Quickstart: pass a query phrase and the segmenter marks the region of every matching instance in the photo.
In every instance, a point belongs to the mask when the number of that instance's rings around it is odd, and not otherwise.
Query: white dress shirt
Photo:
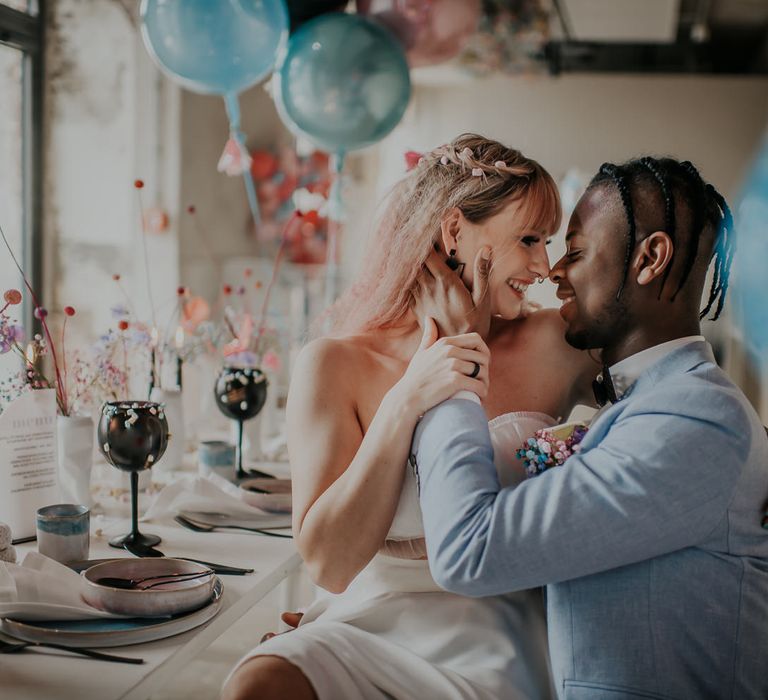
[[[634,383],[644,371],[671,352],[694,342],[706,341],[704,337],[699,335],[678,338],[659,344],[638,352],[616,363],[610,367],[610,373],[617,398],[621,399],[623,395]]]

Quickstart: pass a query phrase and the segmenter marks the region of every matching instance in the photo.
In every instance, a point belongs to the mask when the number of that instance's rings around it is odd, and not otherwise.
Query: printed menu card
[[[0,520],[9,525],[14,539],[34,536],[36,531],[36,509],[58,502],[56,440],[56,410],[55,389],[44,389],[25,392],[9,404],[0,416]]]

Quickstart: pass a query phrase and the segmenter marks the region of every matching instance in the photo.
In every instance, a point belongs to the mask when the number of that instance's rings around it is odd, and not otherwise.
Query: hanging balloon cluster
[[[240,126],[239,93],[264,79],[272,70],[278,50],[288,37],[288,14],[284,0],[142,0],[140,11],[142,36],[149,53],[164,72],[172,79],[193,92],[217,95],[224,97],[230,124],[230,136],[219,166],[230,174],[242,174],[252,216],[256,225],[260,223],[258,204],[250,167],[251,161]]]
[[[385,137],[400,121],[410,99],[410,80],[407,62],[401,46],[392,34],[378,24],[360,15],[332,13],[316,17],[300,27],[290,38],[278,62],[274,76],[274,99],[282,120],[296,134],[308,139],[319,148],[333,154],[334,181],[329,198],[328,214],[330,220],[326,276],[326,304],[336,297],[338,281],[339,224],[344,219],[341,191],[341,174],[346,153],[374,144]]]
[[[223,96],[230,121],[230,136],[219,168],[243,176],[253,219],[258,227],[260,220],[257,197],[252,177],[251,162],[240,127],[238,94],[266,77],[277,59],[274,78],[274,97],[280,117],[293,132],[333,155],[334,182],[326,211],[332,223],[328,237],[326,301],[334,300],[338,282],[339,225],[343,218],[341,175],[346,153],[374,144],[386,136],[401,120],[410,98],[409,66],[437,63],[455,55],[477,25],[481,0],[358,0],[358,14],[328,13],[327,9],[342,9],[345,3],[328,0],[311,3],[295,0],[283,0],[141,0],[142,35],[151,56],[172,79],[194,92]],[[295,32],[288,38],[289,18]]]

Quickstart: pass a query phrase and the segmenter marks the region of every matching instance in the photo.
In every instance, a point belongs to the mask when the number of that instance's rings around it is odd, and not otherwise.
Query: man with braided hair
[[[578,451],[563,464],[511,488],[501,488],[495,472],[485,413],[478,402],[454,398],[427,412],[416,431],[413,449],[418,468],[428,556],[435,581],[451,592],[479,597],[547,585],[547,607],[553,675],[559,697],[569,700],[616,700],[620,698],[765,700],[768,696],[768,531],[760,527],[768,493],[768,438],[746,397],[717,366],[711,348],[700,334],[700,318],[709,313],[716,318],[723,308],[735,242],[730,210],[722,197],[688,161],[645,158],[619,165],[604,164],[576,206],[566,233],[567,251],[551,270],[550,279],[557,284],[567,341],[576,348],[600,352],[603,369],[596,383],[596,395],[607,404],[598,412]],[[710,262],[714,266],[711,286],[700,311]],[[444,283],[451,280],[448,269],[439,272]]]

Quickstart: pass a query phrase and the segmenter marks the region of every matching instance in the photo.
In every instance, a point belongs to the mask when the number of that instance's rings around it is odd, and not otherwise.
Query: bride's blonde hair
[[[558,230],[561,217],[560,199],[554,180],[539,163],[500,143],[468,132],[423,156],[416,167],[394,186],[387,199],[384,214],[368,247],[355,281],[327,312],[332,335],[346,335],[390,327],[401,321],[409,309],[416,284],[431,248],[440,239],[441,221],[448,211],[456,206],[469,222],[479,223],[496,214],[512,201],[521,200],[520,228],[539,231],[548,237]]]

